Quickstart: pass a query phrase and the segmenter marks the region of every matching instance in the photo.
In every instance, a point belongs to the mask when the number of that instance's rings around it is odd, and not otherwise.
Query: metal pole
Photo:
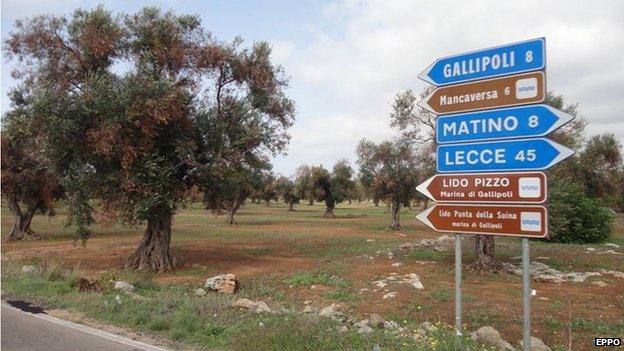
[[[456,332],[459,337],[462,333],[462,298],[461,294],[462,270],[462,251],[461,234],[455,234],[455,320]]]
[[[530,287],[530,267],[529,244],[528,238],[522,238],[522,267],[523,275],[522,273],[523,281],[523,351],[530,351],[531,346],[530,325],[530,294],[531,296]]]

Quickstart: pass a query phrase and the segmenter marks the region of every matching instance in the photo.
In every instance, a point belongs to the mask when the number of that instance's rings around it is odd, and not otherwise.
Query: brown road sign
[[[477,173],[455,174],[439,174],[430,178],[418,186],[417,190],[434,201],[442,203],[448,202],[461,203],[489,202],[504,203],[542,203],[546,200],[547,188],[546,175],[541,172],[525,172],[521,173]]]
[[[472,111],[538,103],[542,102],[545,98],[545,80],[544,73],[539,71],[473,82],[442,87],[438,88],[418,103],[419,106],[439,115],[452,113]]]
[[[434,206],[420,213],[416,218],[438,232],[491,235],[542,238],[547,235],[547,211],[545,207],[541,206],[481,205],[448,205],[444,204]]]

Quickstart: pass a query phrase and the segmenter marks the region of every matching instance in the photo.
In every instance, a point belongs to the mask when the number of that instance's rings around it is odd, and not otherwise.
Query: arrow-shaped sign
[[[544,203],[547,196],[547,187],[546,176],[543,172],[496,173],[437,174],[430,178],[418,186],[417,190],[429,198],[439,203],[489,203]]]
[[[545,37],[526,41],[460,54],[438,59],[417,77],[431,84],[440,86],[462,82],[544,69],[546,60],[545,51]]]
[[[574,151],[548,139],[541,138],[537,139],[528,139],[488,142],[439,145],[437,149],[437,170],[442,173],[457,172],[502,171],[512,171],[545,170],[574,154]]]
[[[542,238],[547,235],[547,209],[542,206],[516,206],[494,205],[436,205],[419,214],[416,218],[431,228],[439,232],[473,234],[512,236]]]
[[[574,116],[568,114],[547,105],[531,105],[527,106],[481,111],[470,113],[440,116],[437,120],[436,135],[438,143],[444,143],[504,139],[545,136],[574,119]]]
[[[543,72],[534,72],[461,84],[437,88],[426,97],[418,102],[418,106],[439,115],[515,106],[540,103],[545,99],[545,78]]]

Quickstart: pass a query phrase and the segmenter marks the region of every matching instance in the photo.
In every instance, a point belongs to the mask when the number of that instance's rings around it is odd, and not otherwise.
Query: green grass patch
[[[322,271],[320,272],[305,272],[297,273],[293,275],[285,280],[286,283],[295,287],[302,286],[321,285],[325,285],[344,288],[349,286],[350,282],[345,279],[329,273]]]
[[[364,299],[361,295],[348,292],[344,290],[335,290],[333,291],[329,291],[325,292],[324,297],[331,300],[344,301],[344,302],[357,301]]]
[[[431,291],[430,296],[434,300],[442,302],[446,302],[451,301],[454,297],[454,291],[453,291],[447,287],[437,287]]]
[[[451,258],[453,254],[452,252],[443,252],[431,250],[414,250],[407,253],[406,256],[407,258],[422,261],[443,261]]]

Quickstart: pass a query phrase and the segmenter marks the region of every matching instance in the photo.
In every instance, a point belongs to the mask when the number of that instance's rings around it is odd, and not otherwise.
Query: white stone
[[[541,339],[532,336],[531,339],[530,350],[533,351],[551,351],[551,349],[546,345],[544,343]],[[520,340],[520,347],[522,350],[523,344],[523,340]]]
[[[215,276],[207,279],[205,283],[204,288],[209,291],[214,291],[219,293],[230,294],[235,294],[239,287],[239,283],[236,275],[228,273]]]
[[[373,332],[373,329],[369,326],[361,326],[357,331],[358,334],[369,334]]]
[[[389,292],[383,295],[383,299],[394,298],[396,297],[397,293],[398,292]]]
[[[331,317],[335,315],[337,311],[337,305],[335,304],[331,304],[331,305],[324,308],[319,311],[319,315],[325,317]]]
[[[256,313],[271,313],[272,311],[266,303],[262,301],[258,302],[257,301],[255,308],[252,310]]]
[[[497,330],[490,326],[485,326],[480,328],[476,331],[471,334],[472,338],[494,347],[499,350],[506,351],[515,351],[516,349],[508,342],[502,338],[500,334]]]
[[[257,303],[251,300],[244,298],[240,298],[233,302],[230,306],[234,308],[252,309],[256,309]]]
[[[131,293],[134,291],[134,286],[131,284],[125,281],[115,281],[114,285],[114,289],[124,291],[122,292]]]
[[[206,290],[202,288],[197,288],[199,289],[195,289],[194,294],[196,296],[204,296],[208,293],[207,292]]]
[[[415,273],[410,273],[405,276],[406,278],[406,282],[410,284],[415,288],[421,290],[425,288],[420,280],[420,277]]]
[[[37,273],[39,272],[38,268],[35,267],[31,265],[26,265],[22,267],[22,273],[33,274]]]
[[[391,266],[396,267],[398,267],[404,265],[400,262],[394,262],[396,263],[392,263]]]
[[[606,243],[605,246],[607,246],[615,248],[620,248],[620,245],[612,243]]]
[[[591,284],[601,287],[604,287],[608,285],[608,284],[602,281],[593,281]]]

